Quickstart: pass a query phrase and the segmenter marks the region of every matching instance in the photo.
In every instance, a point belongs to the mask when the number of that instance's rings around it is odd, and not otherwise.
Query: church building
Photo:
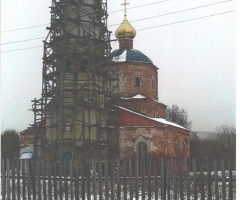
[[[133,40],[136,35],[136,31],[129,22],[125,13],[123,22],[116,30],[115,35],[119,43],[119,49],[113,51],[110,56],[111,60],[118,63],[119,71],[119,93],[121,97],[119,101],[119,124],[120,128],[119,135],[119,146],[120,158],[126,158],[133,157],[146,158],[162,157],[169,158],[188,158],[190,154],[190,131],[179,125],[168,121],[165,118],[166,106],[158,101],[158,80],[158,69],[149,58],[140,51],[133,48]]]
[[[158,79],[158,67],[145,55],[140,51],[133,48],[133,40],[136,35],[136,30],[131,25],[128,20],[125,12],[124,18],[122,23],[116,30],[115,35],[119,43],[119,49],[113,51],[110,55],[113,65],[118,65],[118,96],[119,96],[117,109],[118,111],[118,123],[119,127],[118,144],[118,157],[123,158],[189,158],[190,154],[190,130],[187,129],[177,124],[170,122],[165,119],[166,113],[166,105],[158,101],[158,84],[162,81]],[[34,134],[33,128],[31,127],[21,132],[21,144],[22,148],[21,153],[25,152],[24,147],[31,147],[33,152]],[[76,129],[76,133],[80,135],[80,131]],[[77,148],[73,151],[78,151],[79,155],[81,153]],[[44,120],[40,123],[46,123]]]

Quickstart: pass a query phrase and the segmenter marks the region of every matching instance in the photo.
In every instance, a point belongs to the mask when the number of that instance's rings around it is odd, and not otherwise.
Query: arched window
[[[140,158],[147,158],[147,153],[148,155],[147,150],[147,144],[144,142],[139,142],[137,145],[137,157]]]

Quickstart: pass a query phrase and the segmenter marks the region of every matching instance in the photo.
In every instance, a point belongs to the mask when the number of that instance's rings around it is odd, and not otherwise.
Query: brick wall
[[[165,120],[165,115],[166,105],[162,104],[148,98],[143,98],[145,99],[131,99],[121,100],[119,101],[119,105],[124,107],[141,113],[144,114],[149,117],[154,118],[164,118]]]
[[[141,94],[150,98],[154,100],[158,100],[158,78],[157,67],[151,64],[141,63],[135,62],[137,63],[131,62],[125,62],[123,63],[119,63],[119,93],[123,95],[122,96],[126,97],[130,97],[135,95],[137,94]],[[138,77],[140,81],[140,85],[138,88],[136,85],[136,78]]]
[[[190,157],[190,140],[189,142],[190,131],[176,127],[172,126],[164,126],[160,123],[145,118],[137,115],[133,113],[122,110],[120,112],[120,133],[119,138],[120,156],[121,158],[128,157],[136,157],[136,148],[139,136],[143,138],[148,145],[148,157],[153,158],[158,157],[163,157],[172,158],[176,156],[183,158],[186,152],[186,157]],[[175,149],[177,145],[178,151],[178,155],[176,155]],[[185,145],[186,150],[183,149]]]

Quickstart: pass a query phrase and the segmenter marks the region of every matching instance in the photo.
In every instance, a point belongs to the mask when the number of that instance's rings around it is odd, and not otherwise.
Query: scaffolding
[[[36,158],[49,157],[53,159],[66,157],[73,158],[109,158],[118,156],[118,114],[117,110],[118,100],[118,65],[110,61],[109,56],[111,48],[110,43],[110,33],[107,29],[107,0],[52,0],[51,11],[51,22],[48,28],[49,32],[44,42],[44,48],[42,78],[42,95],[40,100],[33,99],[34,125],[34,150]]]

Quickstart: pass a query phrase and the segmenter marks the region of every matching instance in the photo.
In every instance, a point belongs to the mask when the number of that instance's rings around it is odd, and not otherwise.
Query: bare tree
[[[20,139],[19,135],[17,131],[13,129],[7,129],[1,133],[1,154],[2,158],[17,158],[19,156],[20,146]]]
[[[192,121],[190,121],[188,120],[188,116],[187,111],[182,108],[181,110],[178,105],[173,104],[172,107],[167,107],[166,112],[166,120],[168,120],[175,123],[180,125],[184,127],[185,128],[190,130],[192,126]]]

